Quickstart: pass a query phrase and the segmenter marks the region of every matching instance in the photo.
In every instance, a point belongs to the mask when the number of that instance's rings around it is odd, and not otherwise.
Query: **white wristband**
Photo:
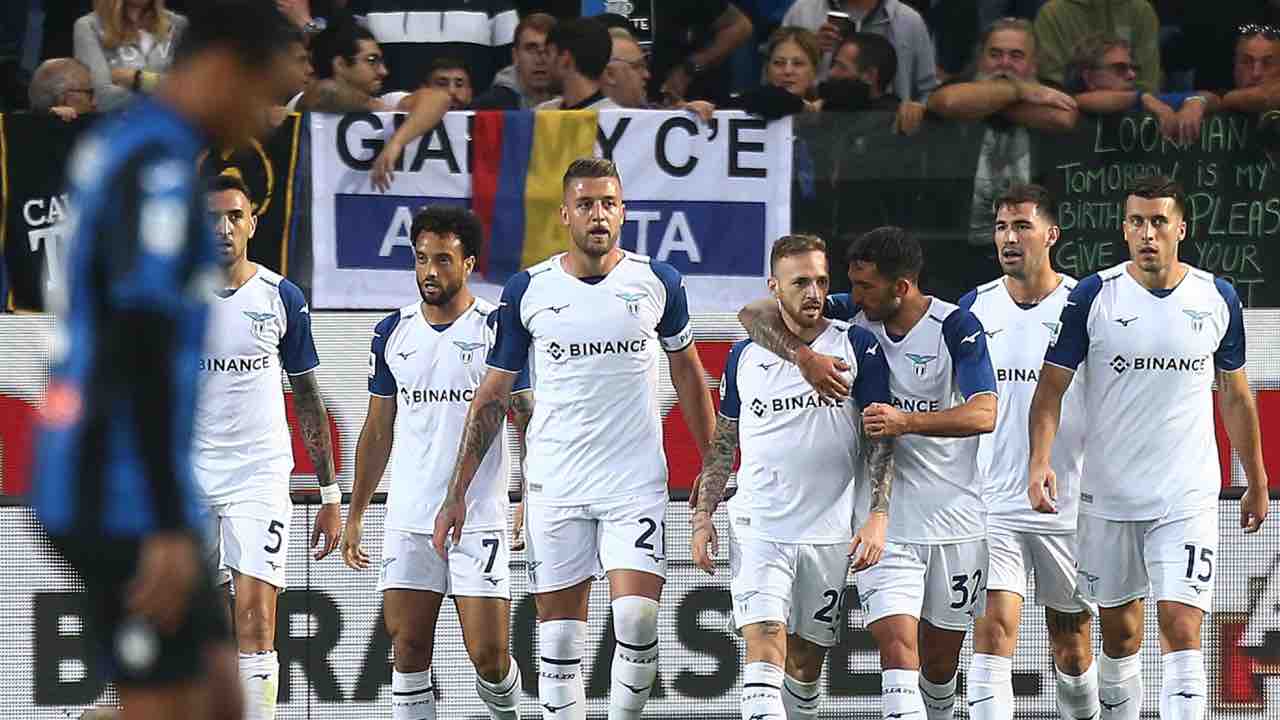
[[[337,504],[341,502],[342,492],[339,484],[335,482],[329,485],[324,485],[320,486],[320,494],[323,504],[327,505],[332,504]]]

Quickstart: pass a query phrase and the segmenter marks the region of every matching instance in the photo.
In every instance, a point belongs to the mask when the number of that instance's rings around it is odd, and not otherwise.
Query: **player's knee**
[[[1085,613],[1066,613],[1047,608],[1045,614],[1054,656],[1056,668],[1069,675],[1077,676],[1083,673],[1088,667],[1092,660],[1091,638],[1089,632],[1089,615]]]
[[[825,648],[813,646],[799,652],[793,647],[789,647],[785,662],[785,670],[787,675],[803,683],[810,683],[815,682],[820,678],[823,661],[825,657]]]
[[[630,644],[647,644],[657,639],[657,631],[659,602],[642,596],[625,596],[615,599],[612,604],[615,637],[618,641]]]
[[[1136,603],[1131,603],[1120,608],[1104,609],[1101,616],[1103,653],[1112,658],[1119,658],[1131,656],[1139,651],[1143,637],[1142,621],[1143,617],[1141,606]]]
[[[1160,632],[1166,646],[1172,651],[1200,648],[1201,632],[1203,613],[1198,609],[1173,603],[1164,603],[1160,609],[1159,616],[1159,624]]]
[[[502,681],[505,677],[508,670],[508,654],[505,647],[496,643],[484,643],[471,649],[470,658],[477,674],[488,682],[495,683]]]
[[[932,682],[945,683],[956,675],[958,668],[958,658],[934,656],[926,656],[920,658],[921,674]]]
[[[914,636],[880,625],[880,621],[872,624],[871,630],[881,657],[881,665],[883,669],[895,669],[918,670],[920,665],[917,647]]]
[[[400,672],[419,672],[425,670],[430,666],[433,650],[431,639],[420,634],[401,630],[392,635],[392,642],[396,669]]]
[[[268,607],[266,603],[255,603],[245,606],[238,603],[235,614],[235,630],[240,652],[266,652],[274,649],[275,641],[275,617],[274,608]]]
[[[1008,618],[988,614],[977,621],[974,627],[974,647],[977,652],[1002,656],[1010,655],[1017,641],[1017,624],[1008,622]]]

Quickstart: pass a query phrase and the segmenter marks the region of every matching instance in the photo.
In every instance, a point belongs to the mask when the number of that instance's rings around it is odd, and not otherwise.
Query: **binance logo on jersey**
[[[1025,382],[1034,383],[1038,382],[1038,369],[1010,368],[996,368],[996,376],[997,382]]]
[[[553,360],[558,361],[599,355],[620,354],[627,354],[643,352],[647,346],[647,338],[624,340],[613,340],[569,343],[563,345],[556,341],[550,342],[547,347],[547,353]]]
[[[906,412],[937,412],[941,410],[941,402],[935,399],[906,398],[902,398],[895,396],[891,396],[891,404],[895,407]]]
[[[1204,372],[1208,367],[1209,356],[1193,358],[1163,357],[1141,357],[1127,358],[1121,355],[1116,355],[1109,364],[1119,376],[1130,370],[1138,371],[1187,372],[1195,374]]]
[[[774,398],[763,400],[759,398],[753,399],[751,406],[752,412],[758,417],[762,417],[768,412],[776,413],[801,410],[828,408],[837,408],[843,406],[843,400],[838,401],[819,396],[814,392],[801,395],[783,398]]]
[[[255,357],[240,357],[220,358],[208,357],[199,359],[199,370],[204,372],[227,373],[245,373],[269,369],[272,364],[272,355],[263,355]]]
[[[412,390],[402,387],[400,393],[403,400],[406,405],[430,403],[470,403],[474,396],[474,389],[469,388],[461,389],[454,388],[444,389],[418,389]]]

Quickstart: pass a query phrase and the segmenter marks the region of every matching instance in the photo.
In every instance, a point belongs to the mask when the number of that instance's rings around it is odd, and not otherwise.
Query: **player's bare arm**
[[[692,553],[695,564],[709,574],[714,574],[714,557],[719,554],[718,537],[712,517],[723,498],[727,483],[739,445],[738,420],[717,414],[715,432],[708,451],[703,456],[703,466],[700,475],[700,490],[695,511],[691,519],[693,526],[691,543]]]
[[[1219,408],[1232,446],[1238,451],[1248,484],[1245,494],[1241,500],[1241,512],[1240,525],[1248,533],[1258,532],[1267,515],[1269,506],[1267,473],[1263,461],[1259,422],[1255,399],[1249,385],[1244,367],[1234,371],[1219,371],[1217,375]]]
[[[906,412],[885,403],[873,403],[863,411],[863,424],[871,438],[894,437],[909,434],[936,437],[968,437],[992,432],[995,428],[997,411],[997,398],[994,393],[984,392],[973,395],[961,405],[937,412]]]
[[[391,454],[397,408],[396,398],[371,395],[365,421],[358,439],[355,457],[355,476],[348,509],[348,514],[341,541],[341,553],[346,564],[353,569],[362,570],[369,566],[369,559],[361,545],[363,516],[382,477]]]
[[[433,543],[437,552],[443,556],[445,552],[445,541],[452,531],[453,543],[460,542],[466,511],[466,493],[485,455],[500,432],[511,403],[511,392],[517,376],[513,373],[490,368],[479,386],[469,406],[454,470],[444,502],[435,521]]]
[[[751,340],[797,366],[805,380],[822,396],[833,399],[842,399],[849,395],[849,385],[843,374],[850,368],[842,359],[816,353],[805,342],[786,327],[776,300],[772,299],[762,299],[748,304],[740,310],[738,318]]]
[[[515,430],[517,442],[517,454],[514,459],[517,467],[520,468],[522,489],[520,501],[517,505],[513,515],[512,527],[511,550],[516,551],[524,549],[523,529],[524,513],[524,460],[526,452],[526,438],[528,426],[532,418],[535,405],[534,394],[531,389],[512,394],[509,417]]]
[[[320,487],[336,486],[337,480],[334,468],[331,437],[327,413],[314,371],[290,376],[300,432],[306,449],[315,469]],[[338,546],[341,533],[341,522],[340,503],[324,503],[317,515],[311,538],[311,546],[315,552],[314,558],[318,560],[324,558]],[[319,544],[322,534],[324,538],[323,546]]]
[[[1029,434],[1030,450],[1028,488],[1029,501],[1035,511],[1045,513],[1056,513],[1057,489],[1057,478],[1050,465],[1051,450],[1060,424],[1062,400],[1074,375],[1074,371],[1046,363],[1042,367],[1033,397],[1029,415]]]
[[[888,522],[888,516],[894,473],[894,450],[895,442],[892,437],[869,439],[868,472],[871,485],[870,515],[865,523],[855,534],[849,549],[850,557],[854,558],[851,570],[858,571],[877,564],[883,553]]]

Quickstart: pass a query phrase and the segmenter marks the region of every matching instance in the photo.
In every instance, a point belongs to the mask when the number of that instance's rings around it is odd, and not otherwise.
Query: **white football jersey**
[[[453,472],[469,405],[486,371],[485,356],[493,345],[493,305],[477,298],[471,307],[451,324],[436,327],[426,321],[418,302],[388,315],[375,328],[370,353],[369,392],[373,395],[396,398],[396,416],[386,523],[387,529],[430,534]],[[467,530],[505,530],[509,462],[505,437],[497,437],[482,461],[467,494]],[[523,374],[515,390],[529,389]]]
[[[979,437],[978,464],[984,479],[983,494],[990,523],[1020,531],[1046,533],[1075,533],[1077,519],[1079,485],[1082,467],[1084,429],[1083,378],[1073,383],[1064,398],[1059,429],[1050,458],[1058,483],[1057,514],[1038,513],[1031,508],[1028,496],[1029,424],[1030,407],[1047,347],[1059,331],[1061,311],[1077,281],[1062,275],[1058,287],[1036,305],[1024,306],[1013,300],[1004,277],[987,283],[961,298],[959,306],[976,314],[984,329],[998,390],[998,412],[995,432]]]
[[[289,497],[288,477],[293,469],[292,443],[287,421],[280,369],[294,376],[314,370],[319,364],[311,332],[309,311],[301,291],[290,281],[259,265],[255,276],[229,295],[212,298],[204,354],[199,361],[201,381],[193,441],[195,474],[199,491],[205,502],[215,504],[246,500],[287,504]],[[279,477],[280,483],[264,489],[259,482],[262,476]]]
[[[728,504],[734,534],[776,542],[826,544],[850,541],[855,487],[865,469],[859,454],[860,411],[872,402],[889,403],[889,370],[878,342],[866,329],[831,320],[829,326],[809,345],[817,352],[842,358],[851,367],[851,398],[839,402],[820,397],[801,375],[799,368],[746,339],[733,345],[720,388],[722,400],[719,411],[724,417],[737,420],[741,463],[737,476],[737,492]]]
[[[1142,286],[1128,273],[1126,262],[1083,279],[1070,294],[1061,318],[1062,330],[1046,354],[1045,362],[1075,371],[1077,380],[1083,375],[1087,425],[1080,511],[1089,515],[1119,521],[1153,520],[1201,511],[1216,511],[1220,486],[1220,468],[1214,427],[1212,388],[1215,370],[1236,371],[1246,364],[1242,308],[1233,286],[1212,274],[1189,266],[1187,276],[1172,290],[1152,291]]]
[[[904,337],[892,338],[881,322],[872,321],[844,295],[829,296],[826,313],[830,317],[853,317],[853,324],[868,328],[880,343],[889,368],[892,405],[906,412],[938,412],[958,406],[977,394],[997,392],[982,325],[972,313],[933,297],[925,314]],[[912,544],[949,544],[982,538],[985,534],[985,505],[981,497],[982,479],[977,467],[977,437],[951,438],[910,434],[896,438],[894,457],[896,469],[887,540]]]
[[[693,342],[683,282],[678,272],[669,265],[629,252],[604,278],[577,278],[563,270],[561,253],[512,277],[504,289],[499,313],[497,342],[487,361],[491,367],[514,373],[528,365],[531,384],[537,389],[537,406],[527,434],[526,467],[527,490],[531,501],[551,505],[571,505],[668,490],[658,394],[659,348],[676,353]]]

